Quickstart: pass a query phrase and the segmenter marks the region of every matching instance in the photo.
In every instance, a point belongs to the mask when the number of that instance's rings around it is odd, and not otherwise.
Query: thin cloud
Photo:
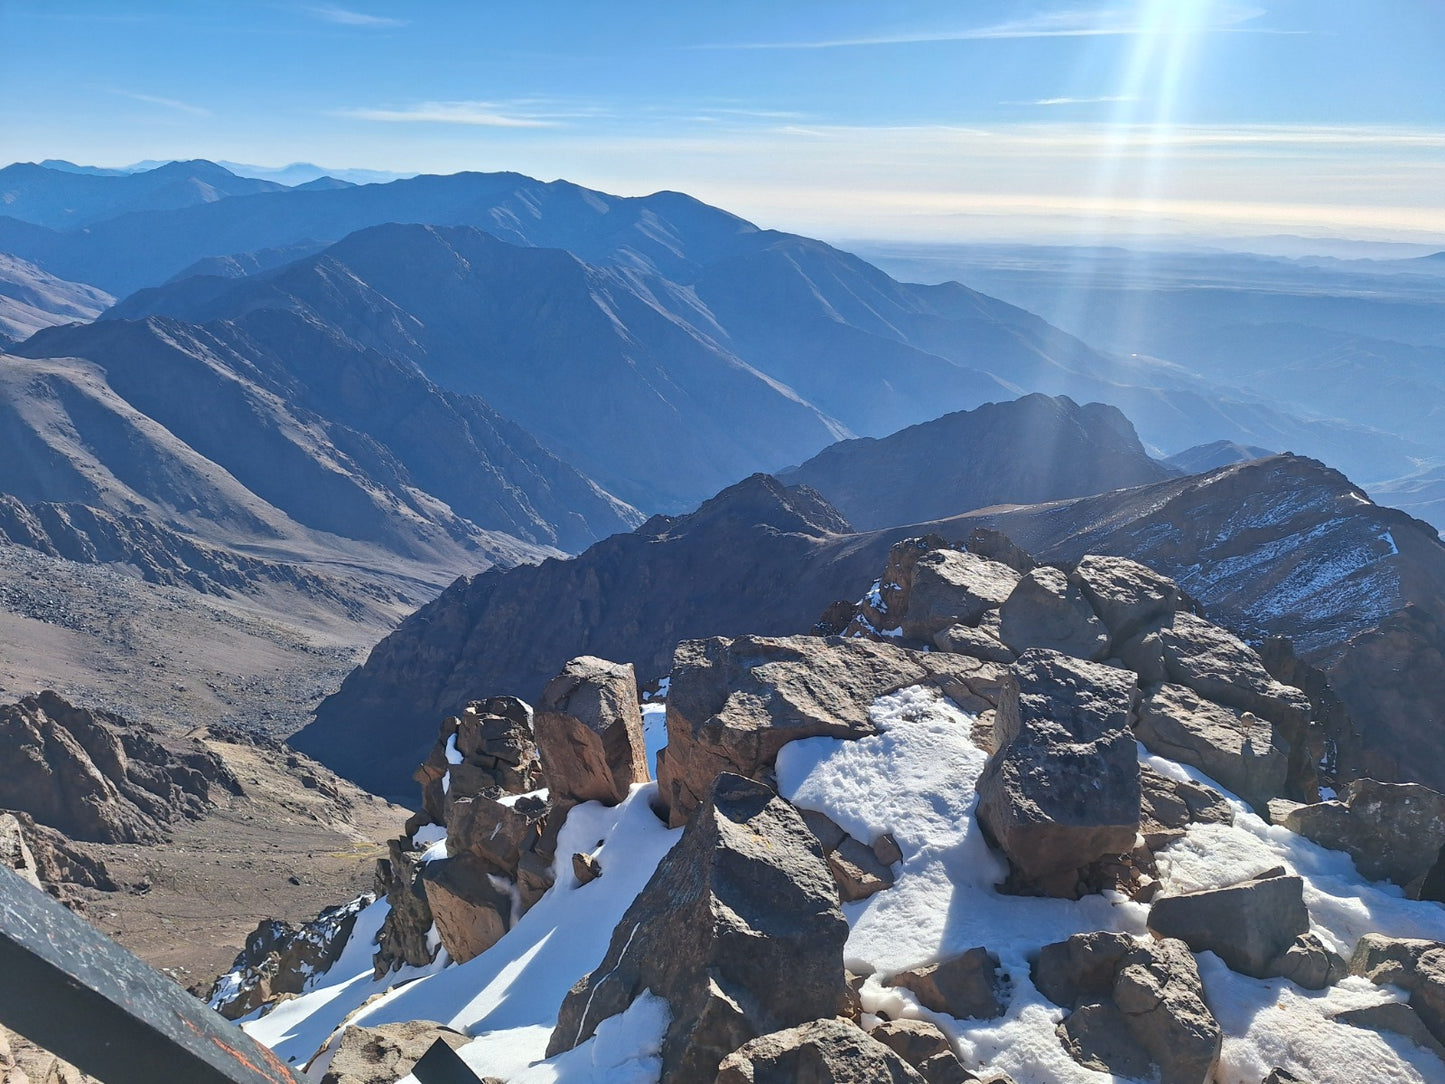
[[[819,49],[964,41],[1004,40],[1037,38],[1134,36],[1156,32],[1158,28],[1140,20],[1137,9],[1101,9],[1050,12],[983,27],[794,42],[763,42],[703,45],[698,48],[723,49]],[[1263,8],[1224,8],[1211,22],[1195,29],[1204,32],[1279,34],[1297,34],[1305,31],[1243,26],[1265,14]]]
[[[438,124],[503,128],[541,128],[557,126],[561,119],[555,116],[531,115],[517,111],[503,103],[479,101],[433,101],[397,109],[351,108],[333,111],[333,115],[374,122]]]
[[[408,21],[394,18],[372,15],[332,6],[312,6],[305,9],[315,17],[340,25],[371,28],[398,28],[408,25]]]
[[[1067,97],[1056,97],[1027,100],[1016,100],[1000,101],[1000,105],[1043,106],[1059,106],[1110,103],[1118,103],[1135,102],[1140,100],[1137,96],[1122,95],[1118,96]]]
[[[124,90],[112,89],[109,93],[144,103],[161,106],[195,116],[206,117],[212,116],[211,110],[185,102],[169,98]]]

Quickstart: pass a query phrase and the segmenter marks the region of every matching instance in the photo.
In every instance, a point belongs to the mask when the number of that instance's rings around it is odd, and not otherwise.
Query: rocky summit
[[[1350,777],[1325,753],[1336,719],[1317,675],[1309,692],[1278,678],[1258,651],[1202,614],[1198,600],[1167,575],[1131,559],[1091,553],[1067,564],[1043,563],[997,532],[978,531],[969,542],[910,536],[883,554],[841,634],[711,636],[677,644],[663,685],[639,691],[632,668],[590,655],[561,663],[535,710],[511,696],[484,697],[444,720],[416,775],[424,801],[377,869],[377,892],[298,931],[259,931],[225,993],[253,1034],[296,1063],[352,1066],[366,1042],[377,1066],[354,1079],[394,1080],[424,1037],[441,1037],[478,1076],[496,1080],[779,1081],[1000,1081],[1081,1084],[1104,1078],[1189,1084],[1275,1080],[1438,1079],[1445,1068],[1436,957],[1445,954],[1444,867],[1435,833],[1445,797],[1420,784]]]

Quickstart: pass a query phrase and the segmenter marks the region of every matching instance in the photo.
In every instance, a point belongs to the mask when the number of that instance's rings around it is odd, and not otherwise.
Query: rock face
[[[1445,850],[1445,796],[1419,784],[1391,784],[1361,778],[1350,785],[1343,800],[1296,807],[1283,818],[1284,826],[1329,848],[1348,852],[1362,875],[1373,880],[1391,880],[1405,888],[1411,898],[1445,899],[1445,867],[1441,860]]]
[[[914,567],[908,596],[903,600],[901,628],[905,637],[927,641],[952,625],[975,626],[987,611],[1000,607],[1015,591],[1020,577],[1012,568],[968,552],[941,549],[929,552],[918,559]]]
[[[16,873],[34,888],[39,889],[43,887],[37,869],[35,858],[24,836],[20,822],[10,813],[0,813],[0,864]]]
[[[926,1079],[898,1054],[850,1022],[834,1019],[822,1019],[752,1039],[721,1061],[714,1084],[922,1084]]]
[[[1165,670],[1169,681],[1183,685],[1216,703],[1253,713],[1263,719],[1285,726],[1303,726],[1309,719],[1311,705],[1303,692],[1283,685],[1271,677],[1257,654],[1232,633],[1193,614],[1179,612],[1158,628]]]
[[[835,1015],[845,991],[842,951],[848,928],[838,908],[836,892],[816,840],[794,809],[763,785],[731,774],[718,777],[680,839],[621,919],[602,964],[575,985],[564,1001],[547,1053],[551,1057],[588,1039],[601,1021],[623,1011],[646,989],[668,1001],[671,1017],[662,1048],[664,1084],[711,1080],[725,1057],[755,1037]]]
[[[1231,969],[1260,979],[1280,974],[1275,965],[1299,936],[1309,932],[1309,915],[1303,900],[1301,877],[1283,874],[1282,869],[1228,887],[1157,898],[1150,909],[1149,928],[1161,937],[1180,939],[1196,952],[1214,951]]]
[[[236,957],[230,972],[217,980],[207,999],[211,1007],[230,1020],[240,1019],[283,994],[301,994],[309,980],[325,972],[339,957],[355,925],[357,915],[375,899],[368,894],[346,904],[324,910],[313,920],[297,926],[274,920],[263,921],[247,938],[242,952]]]
[[[1075,569],[1075,578],[1084,596],[1107,629],[1114,642],[1120,644],[1130,639],[1151,623],[1166,621],[1171,614],[1192,610],[1195,605],[1174,581],[1133,560],[1090,553],[1080,559]]]
[[[211,786],[219,785],[239,794],[239,784],[216,756],[196,745],[172,749],[162,745],[152,730],[108,713],[75,708],[53,692],[43,692],[12,705],[0,706],[0,807],[21,811],[77,840],[106,843],[157,841],[167,837],[167,825],[178,816],[198,817],[205,811]]]
[[[1163,1084],[1209,1084],[1222,1047],[1222,1030],[1204,1001],[1204,989],[1190,949],[1178,940],[1140,942],[1125,934],[1100,933],[1076,934],[1066,941],[1043,946],[1032,972],[1037,989],[1056,1004],[1073,1011],[1057,1029],[1061,1041],[1074,1059],[1089,1068],[1132,1078],[1156,1078]]]
[[[467,798],[490,791],[513,794],[525,793],[541,786],[541,768],[533,733],[532,710],[523,702],[507,695],[469,702],[459,715],[445,717],[436,741],[422,765],[413,772],[413,778],[422,788],[422,812],[407,828],[410,834],[425,823],[448,824],[451,807],[459,798]]]
[[[369,1027],[347,1026],[338,1039],[329,1065],[320,1084],[386,1084],[404,1077],[438,1039],[455,1050],[470,1041],[468,1036],[431,1021],[411,1021]]]
[[[875,732],[867,712],[875,697],[915,684],[935,681],[949,693],[951,682],[963,696],[971,679],[977,684],[980,666],[861,640],[824,640],[814,637],[773,638],[750,636],[729,640],[718,638],[680,643],[675,653],[667,709],[668,745],[659,757],[658,774],[660,798],[674,827],[684,824],[715,777],[725,771],[757,779],[769,771],[779,749],[789,741],[816,736],[859,738]]]
[[[560,811],[580,802],[596,800],[611,805],[623,801],[632,785],[650,780],[634,667],[630,664],[617,664],[586,655],[570,661],[559,675],[544,689],[533,724],[549,798]]]
[[[1015,684],[1006,685],[994,722],[998,746],[979,780],[977,815],[981,824],[1007,855],[1018,876],[1050,894],[1072,895],[1076,892],[1077,871],[1103,857],[1131,852],[1139,829],[1140,791],[1138,758],[1129,720],[1136,692],[1132,673],[1042,650],[1026,651],[1013,668]]]
[[[404,851],[399,840],[391,840],[389,846],[389,858],[378,859],[375,880],[375,894],[388,900],[389,910],[377,937],[377,950],[373,957],[375,977],[379,979],[405,965],[424,967],[432,961],[436,951],[428,943],[428,935],[434,920],[423,888],[418,881],[419,868],[418,855]]]
[[[1141,792],[1141,829],[1147,846],[1154,852],[1182,837],[1189,825],[1196,823],[1234,824],[1234,811],[1230,803],[1214,790],[1191,782],[1170,779],[1142,764],[1140,770]]]
[[[455,857],[429,862],[420,871],[419,878],[441,942],[454,962],[463,964],[479,955],[502,938],[511,926],[512,902],[510,893],[494,883],[489,864],[469,851]]]

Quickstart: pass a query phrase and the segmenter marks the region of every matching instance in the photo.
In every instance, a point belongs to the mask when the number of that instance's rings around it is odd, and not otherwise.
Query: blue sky
[[[949,3],[547,3],[251,2],[136,3],[0,0],[0,38],[10,44],[0,74],[0,158],[119,165],[142,159],[205,157],[275,166],[298,160],[409,173],[509,169],[629,194],[680,188],[767,224],[831,237],[948,238],[1276,232],[1407,239],[1445,240],[1445,0],[1124,0],[1097,4],[985,0]]]

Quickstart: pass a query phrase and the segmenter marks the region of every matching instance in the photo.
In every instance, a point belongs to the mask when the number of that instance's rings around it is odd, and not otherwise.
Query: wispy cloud
[[[109,93],[144,103],[160,106],[195,116],[208,117],[212,115],[211,110],[175,99],[117,89],[112,89]]]
[[[1134,36],[1158,32],[1169,27],[1142,19],[1138,7],[1125,9],[1075,9],[1035,14],[1026,18],[980,27],[932,30],[789,42],[762,42],[704,45],[699,48],[720,49],[819,49],[964,41],[978,41],[1041,38]],[[1215,13],[1209,22],[1190,28],[1197,32],[1216,32],[1278,34],[1295,34],[1303,31],[1245,25],[1265,14],[1264,8],[1225,6]]]
[[[564,119],[564,115],[531,112],[519,103],[501,103],[481,101],[430,101],[399,108],[347,108],[333,111],[333,115],[374,122],[436,124],[504,128],[536,128],[555,127]]]
[[[309,6],[305,10],[315,17],[340,25],[371,28],[397,28],[409,25],[407,20],[373,15],[328,5],[329,6]]]
[[[1090,104],[1135,102],[1140,100],[1137,96],[1125,95],[1110,96],[1078,97],[1054,97],[1026,100],[1012,100],[1000,101],[1000,105],[1045,106],[1061,106]]]

